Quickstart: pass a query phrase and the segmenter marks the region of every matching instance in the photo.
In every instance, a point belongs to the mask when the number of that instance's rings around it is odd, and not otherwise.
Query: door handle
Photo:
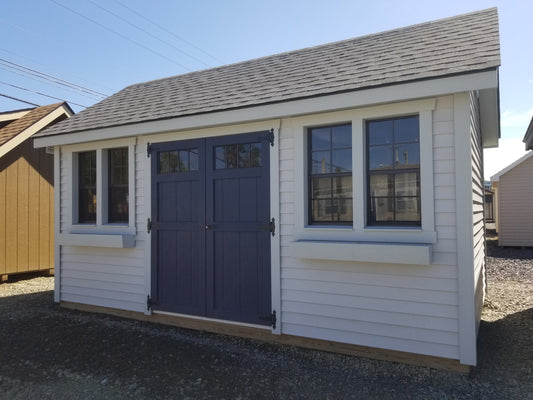
[[[206,224],[205,227],[206,230],[212,230],[214,226],[212,225]]]

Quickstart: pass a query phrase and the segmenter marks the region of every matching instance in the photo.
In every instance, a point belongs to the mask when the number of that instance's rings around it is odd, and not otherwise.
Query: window
[[[352,167],[352,133],[351,124],[311,128],[308,131],[308,148],[309,206],[308,204],[309,214],[308,219],[310,224],[333,224],[344,225],[351,224],[353,220]]]
[[[96,189],[96,151],[78,152],[78,170],[79,174],[78,178],[79,200],[79,212],[78,219],[79,223],[96,223],[97,192]]]
[[[109,231],[117,231],[126,227],[133,228],[130,200],[135,198],[134,191],[130,185],[131,181],[130,171],[133,167],[132,152],[134,146],[118,141],[118,146],[110,147],[99,146],[95,149],[86,146],[87,150],[72,153],[74,175],[72,183],[74,191],[72,207],[72,225],[83,225],[83,227],[73,228],[72,232],[87,232],[107,226]]]
[[[238,168],[253,168],[262,166],[261,151],[261,142],[253,142],[255,143],[234,144],[219,146],[215,146],[215,169]]]
[[[129,193],[128,182],[128,148],[108,149],[108,223],[127,223],[129,215],[128,208],[128,197]]]
[[[367,170],[367,225],[371,226],[382,225],[398,225],[421,226],[420,166],[419,125],[419,116],[366,121]]]
[[[198,166],[199,158],[198,149],[195,148],[176,151],[163,151],[159,153],[158,173],[161,174],[198,171],[199,165]]]

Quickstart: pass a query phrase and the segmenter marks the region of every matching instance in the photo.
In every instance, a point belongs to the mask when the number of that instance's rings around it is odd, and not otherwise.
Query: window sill
[[[291,255],[298,258],[323,260],[382,263],[417,265],[430,265],[432,248],[431,244],[409,243],[362,242],[331,241],[311,240],[299,240],[291,243]]]
[[[63,245],[75,246],[92,247],[122,248],[131,248],[135,247],[135,236],[128,234],[102,234],[98,233],[90,234],[70,233],[72,234],[59,234],[56,240],[58,244]]]

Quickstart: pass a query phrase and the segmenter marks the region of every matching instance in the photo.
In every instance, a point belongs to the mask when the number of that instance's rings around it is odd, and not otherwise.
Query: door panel
[[[157,216],[157,223],[152,235],[153,263],[153,278],[152,293],[158,309],[163,310],[242,322],[268,325],[266,317],[271,313],[270,274],[270,234],[268,228],[270,216],[269,171],[269,147],[267,131],[247,134],[152,145],[153,201],[152,216]]]
[[[215,318],[230,319],[257,324],[268,324],[263,317],[271,314],[270,253],[270,234],[266,226],[270,220],[269,169],[269,145],[265,132],[210,139],[206,145],[206,153],[215,155],[212,159],[207,159],[206,178],[206,214],[207,224],[212,228],[207,231],[206,246],[213,251],[207,253],[207,314]],[[226,151],[225,168],[220,150],[223,145]],[[214,159],[219,165],[212,165]],[[235,159],[235,150],[237,148],[237,159]]]
[[[205,314],[205,234],[204,230],[205,200],[205,169],[199,164],[190,162],[191,149],[200,158],[205,157],[205,144],[203,140],[156,144],[152,145],[152,216],[153,220],[152,239],[152,296],[156,309],[180,313],[199,315]]]

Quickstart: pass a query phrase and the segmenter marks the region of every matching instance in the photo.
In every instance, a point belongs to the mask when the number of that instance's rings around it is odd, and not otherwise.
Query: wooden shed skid
[[[119,317],[201,331],[256,340],[283,345],[295,346],[315,350],[385,361],[405,364],[455,372],[467,375],[473,370],[471,366],[463,364],[456,360],[438,357],[370,347],[317,339],[284,334],[278,335],[272,334],[269,329],[227,323],[223,321],[201,319],[165,314],[154,314],[148,315],[138,312],[71,302],[61,301],[60,306],[68,309],[86,312],[106,314]]]

